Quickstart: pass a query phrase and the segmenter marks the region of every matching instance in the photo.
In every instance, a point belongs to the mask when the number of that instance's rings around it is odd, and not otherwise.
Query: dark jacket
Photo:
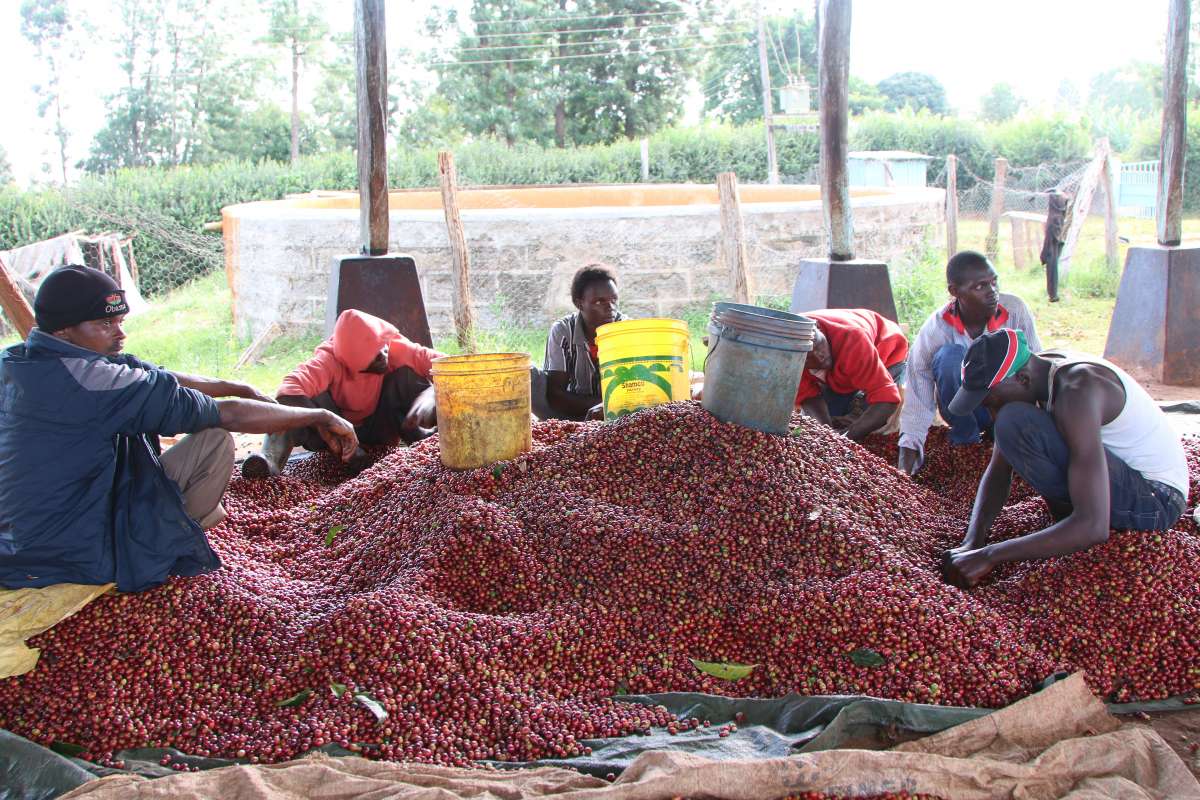
[[[166,476],[146,436],[192,432],[218,426],[219,414],[215,400],[179,385],[173,374],[128,355],[105,357],[34,329],[25,343],[11,346],[0,354],[0,586],[12,588],[44,586],[64,582],[95,584],[114,582],[121,591],[140,591],[164,582],[168,575],[198,575],[221,566],[199,525],[186,514],[179,488]]]

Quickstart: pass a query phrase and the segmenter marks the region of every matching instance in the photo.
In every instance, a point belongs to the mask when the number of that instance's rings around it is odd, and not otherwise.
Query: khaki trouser
[[[168,477],[176,483],[182,493],[187,514],[194,519],[206,530],[225,520],[226,513],[220,502],[232,475],[235,448],[233,438],[229,432],[219,428],[211,428],[189,435],[162,453],[160,461]]]

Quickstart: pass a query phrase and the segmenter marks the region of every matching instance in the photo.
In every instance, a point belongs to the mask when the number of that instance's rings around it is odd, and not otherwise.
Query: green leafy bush
[[[1027,117],[1000,123],[991,130],[992,151],[997,155],[1005,157],[1012,165],[1029,166],[1054,162],[1064,162],[1085,158],[1091,155],[1092,145],[1087,124],[1058,115],[1051,117]]]
[[[211,165],[119,170],[107,175],[87,177],[68,190],[50,189],[24,191],[13,188],[0,188],[0,249],[12,248],[73,230],[135,232],[141,287],[150,295],[160,294],[217,267],[219,260],[210,256],[220,248],[212,241],[207,259],[182,252],[180,239],[199,236],[204,223],[218,220],[223,206],[321,189],[350,190],[357,188],[357,164],[352,151],[306,156],[294,163],[233,161]],[[511,147],[492,139],[463,142],[454,149],[460,180],[464,185],[631,183],[641,179],[640,142],[632,141],[567,149],[522,145]],[[691,129],[668,129],[651,138],[651,181],[713,183],[718,172],[732,170],[746,183],[766,180],[766,149],[762,126],[711,126]],[[436,149],[396,148],[389,157],[389,184],[394,188],[432,187],[438,184]],[[777,138],[781,172],[795,179],[808,173],[817,161],[817,136],[812,133],[783,133]]]
[[[1185,157],[1184,206],[1185,210],[1194,211],[1200,210],[1200,181],[1194,176],[1200,176],[1200,123],[1195,114],[1189,114],[1187,122],[1187,152]],[[1130,155],[1137,160],[1157,160],[1159,156],[1161,124],[1144,126],[1140,128],[1130,149]]]
[[[958,181],[960,188],[967,188],[974,183],[971,173],[987,180],[992,176],[994,154],[984,128],[972,121],[932,114],[927,111],[917,112],[905,110],[896,113],[875,113],[863,115],[853,123],[850,138],[851,148],[855,150],[905,150],[935,157],[939,160],[930,165],[929,174],[931,179],[943,170],[945,156],[955,154],[964,170],[959,173]]]

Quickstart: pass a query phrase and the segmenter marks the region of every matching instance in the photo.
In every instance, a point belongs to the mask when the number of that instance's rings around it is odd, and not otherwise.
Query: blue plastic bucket
[[[756,306],[715,302],[709,325],[709,344],[704,370],[703,407],[723,421],[731,422],[769,433],[787,434],[807,353],[812,351],[815,321],[803,316]]]

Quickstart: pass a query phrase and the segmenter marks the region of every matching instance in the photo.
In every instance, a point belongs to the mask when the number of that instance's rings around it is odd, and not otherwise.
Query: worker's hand
[[[412,433],[422,428],[427,429],[435,427],[437,422],[436,409],[436,400],[434,387],[430,386],[419,394],[414,400],[402,424],[402,430]]]
[[[585,421],[604,421],[604,413],[603,402],[592,407],[585,416]]]
[[[277,403],[275,399],[261,392],[254,387],[248,384],[242,384],[239,388],[240,390],[238,396],[247,399],[273,404]]]
[[[973,588],[991,573],[995,566],[986,547],[974,550],[964,551],[947,551],[943,553],[941,569],[943,580],[952,585],[965,590]]]
[[[902,447],[899,450],[898,465],[899,469],[909,476],[915,475],[922,465],[922,459],[919,451],[912,448]]]
[[[314,426],[331,451],[344,462],[348,461],[355,452],[359,444],[353,425],[332,412],[325,411],[320,421]]]
[[[843,415],[841,416],[832,417],[830,423],[832,428],[836,430],[843,431],[851,427],[857,418],[849,415]]]
[[[987,543],[987,531],[980,535],[972,535],[969,529],[964,534],[964,539],[959,545],[945,552],[951,555],[956,555],[980,549]]]

